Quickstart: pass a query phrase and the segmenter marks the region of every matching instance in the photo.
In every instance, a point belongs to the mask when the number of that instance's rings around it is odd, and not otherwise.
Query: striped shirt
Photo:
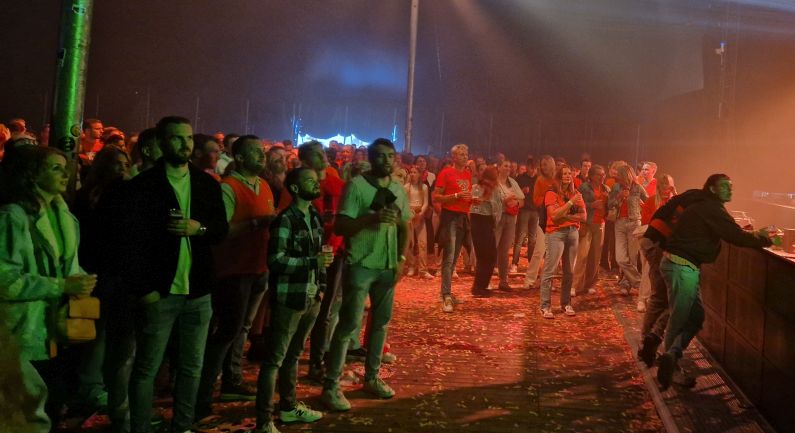
[[[346,238],[346,245],[347,253],[346,263],[356,265],[375,270],[396,269],[399,257],[397,225],[393,224],[378,224],[365,227],[353,236]],[[378,190],[362,176],[358,175],[350,180],[344,191],[338,214],[355,219],[372,212],[371,205]],[[404,221],[410,220],[412,216],[404,188],[398,182],[391,180],[387,188],[396,196],[395,205],[400,212],[400,218]]]

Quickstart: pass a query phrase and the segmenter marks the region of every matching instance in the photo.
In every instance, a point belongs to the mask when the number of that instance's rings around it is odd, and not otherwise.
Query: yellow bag
[[[100,315],[100,302],[98,298],[89,296],[80,298],[76,297],[70,297],[58,307],[55,320],[55,338],[59,343],[66,344],[75,344],[88,342],[96,339],[96,331],[95,320],[99,319]]]

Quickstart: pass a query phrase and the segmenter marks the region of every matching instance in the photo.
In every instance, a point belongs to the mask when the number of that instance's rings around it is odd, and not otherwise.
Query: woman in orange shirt
[[[554,318],[551,308],[551,296],[552,280],[557,264],[563,258],[563,275],[560,300],[561,308],[566,315],[572,316],[576,314],[570,303],[571,299],[571,289],[573,281],[573,267],[575,263],[578,251],[578,232],[580,223],[586,220],[585,203],[580,192],[575,190],[572,171],[567,165],[563,164],[555,175],[555,179],[550,190],[546,192],[544,201],[547,211],[545,240],[547,255],[545,260],[541,286],[541,303],[540,307],[543,317],[550,319]]]
[[[544,202],[544,196],[554,182],[556,166],[554,158],[549,155],[543,155],[540,159],[538,176],[536,180],[532,194],[533,203],[538,210],[542,209]],[[546,222],[539,220],[539,226],[536,230],[536,240],[533,251],[528,251],[528,255],[529,263],[524,282],[524,288],[528,289],[534,285],[538,276],[540,266],[546,250],[545,241],[543,241],[543,232],[541,227],[545,226]]]

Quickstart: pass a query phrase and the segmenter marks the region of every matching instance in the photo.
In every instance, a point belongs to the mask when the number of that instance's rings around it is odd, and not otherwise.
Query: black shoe
[[[498,290],[506,292],[510,292],[513,291],[512,287],[506,284],[501,284],[498,286]]]
[[[661,343],[661,339],[654,334],[650,333],[644,336],[642,344],[637,353],[639,359],[643,361],[649,369],[654,365],[656,354],[658,348]]]
[[[357,349],[347,350],[346,361],[364,361],[367,356],[367,350],[363,346]]]
[[[310,380],[317,383],[322,384],[324,380],[325,374],[325,370],[322,364],[310,364],[307,377]]]
[[[696,378],[686,373],[679,367],[672,376],[672,383],[678,386],[690,389],[696,387]]]
[[[483,289],[479,289],[481,290],[472,290],[472,296],[475,298],[487,298],[491,296],[491,291]]]
[[[677,362],[675,356],[670,353],[663,353],[659,359],[659,365],[657,373],[657,378],[662,390],[665,390],[669,388],[672,382],[673,375],[677,367]]]
[[[220,397],[220,401],[224,402],[241,401],[252,401],[256,400],[257,388],[244,383],[237,384],[228,386],[222,386]]]

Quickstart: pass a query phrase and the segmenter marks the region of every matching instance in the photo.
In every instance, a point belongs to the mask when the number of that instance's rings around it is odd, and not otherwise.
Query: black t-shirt
[[[532,196],[537,176],[530,177],[526,172],[514,178],[522,191],[525,195],[525,199],[523,209],[535,210],[536,209],[533,203]]]

